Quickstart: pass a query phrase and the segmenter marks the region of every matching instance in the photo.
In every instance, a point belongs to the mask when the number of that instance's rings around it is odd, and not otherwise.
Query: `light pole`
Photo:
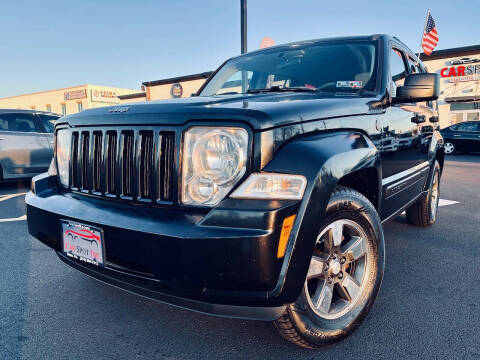
[[[247,0],[240,0],[241,10],[241,53],[243,54],[247,52]]]
[[[241,54],[245,54],[247,51],[247,0],[240,0],[241,10]],[[242,93],[245,93],[247,89],[248,85],[247,80],[247,73],[246,71],[242,71]]]

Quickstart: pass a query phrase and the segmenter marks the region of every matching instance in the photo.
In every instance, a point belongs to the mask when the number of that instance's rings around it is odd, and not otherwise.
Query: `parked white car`
[[[28,178],[43,172],[47,171],[53,155],[53,137],[54,123],[60,116],[56,114],[32,110],[22,110],[0,109],[0,180]]]

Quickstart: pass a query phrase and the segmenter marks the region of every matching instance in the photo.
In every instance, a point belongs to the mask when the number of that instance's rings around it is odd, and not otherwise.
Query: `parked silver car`
[[[47,171],[53,155],[53,137],[54,123],[60,116],[56,114],[32,110],[24,110],[0,109],[0,180],[5,179],[11,179],[28,178],[40,173]]]

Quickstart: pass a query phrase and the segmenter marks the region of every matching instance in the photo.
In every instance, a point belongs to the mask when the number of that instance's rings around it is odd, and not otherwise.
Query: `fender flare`
[[[279,301],[290,303],[296,300],[301,290],[307,271],[318,231],[319,220],[325,216],[326,208],[331,194],[337,185],[339,180],[346,175],[367,168],[375,168],[378,174],[379,194],[381,193],[381,169],[380,155],[378,150],[370,139],[363,132],[342,130],[333,132],[323,132],[312,135],[295,138],[284,145],[262,171],[305,175],[307,179],[307,184],[303,198],[300,204],[289,240],[277,283],[274,289],[269,292],[269,297],[274,297]]]

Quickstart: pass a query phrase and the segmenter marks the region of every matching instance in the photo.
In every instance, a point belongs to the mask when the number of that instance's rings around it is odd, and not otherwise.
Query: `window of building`
[[[466,102],[464,103],[452,103],[450,106],[450,110],[452,111],[471,110],[475,110],[480,109],[480,102]]]
[[[396,49],[392,48],[390,59],[391,64],[390,66],[392,79],[397,86],[403,86],[404,80],[407,74],[404,60],[402,52]]]
[[[478,121],[479,119],[479,112],[467,112],[467,121]]]
[[[463,121],[463,113],[451,113],[450,116],[450,124],[455,124],[459,123]]]
[[[83,110],[83,104],[81,101],[77,103],[78,108],[78,112],[84,111]]]
[[[49,104],[46,105],[46,110],[47,112],[51,112],[51,105]]]
[[[64,117],[67,113],[66,107],[66,103],[62,103],[61,105],[62,111],[62,115],[64,115]]]
[[[54,125],[55,121],[60,117],[56,116],[43,114],[37,114],[37,115],[41,121],[45,129],[48,133],[53,133],[54,131]]]
[[[36,132],[35,122],[32,114],[2,114],[0,117],[0,129],[5,131],[26,132]]]

